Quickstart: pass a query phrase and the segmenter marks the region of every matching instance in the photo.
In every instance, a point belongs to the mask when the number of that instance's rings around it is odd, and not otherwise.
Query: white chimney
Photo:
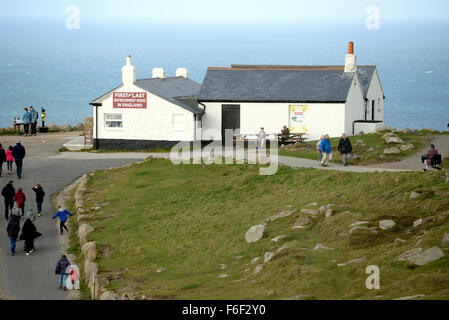
[[[344,71],[349,73],[351,72],[355,72],[356,70],[356,56],[354,53],[354,44],[353,42],[349,42],[348,53],[346,56],[345,61],[345,69]]]
[[[136,79],[136,69],[135,67],[131,65],[131,55],[128,55],[126,58],[126,64],[122,69],[122,81],[124,85],[130,85],[135,83]]]
[[[153,78],[158,78],[165,79],[166,77],[166,72],[164,68],[153,68]]]
[[[187,68],[178,68],[176,71],[176,77],[184,77],[182,78],[188,79],[189,77],[189,73]]]

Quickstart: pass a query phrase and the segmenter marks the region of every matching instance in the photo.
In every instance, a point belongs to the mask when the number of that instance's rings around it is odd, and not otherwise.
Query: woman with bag
[[[62,256],[57,263],[56,266],[55,274],[59,275],[59,289],[64,289],[65,292],[67,290],[66,285],[67,278],[68,274],[67,275],[67,270],[70,265],[70,263],[65,255],[62,255]]]

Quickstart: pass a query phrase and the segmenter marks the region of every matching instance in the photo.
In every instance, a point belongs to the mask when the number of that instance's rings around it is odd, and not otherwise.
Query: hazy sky
[[[283,21],[288,22],[315,19],[366,19],[366,8],[371,5],[379,6],[381,19],[449,19],[449,1],[445,0],[317,0],[310,1],[294,0],[161,0],[15,0],[1,2],[0,16],[51,17],[59,17],[63,18],[67,15],[65,11],[68,6],[73,4],[79,7],[81,19],[94,19],[98,21],[117,19],[144,19],[150,22],[171,21],[176,21],[200,23],[204,21],[243,21],[276,22]]]

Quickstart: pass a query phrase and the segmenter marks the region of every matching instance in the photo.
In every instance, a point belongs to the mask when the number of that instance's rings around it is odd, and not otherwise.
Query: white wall
[[[365,133],[371,133],[376,132],[378,128],[382,127],[384,125],[381,123],[370,122],[368,123],[355,123],[355,133],[353,134],[358,134],[362,132]]]
[[[384,93],[383,93],[380,81],[377,70],[374,73],[367,93],[368,103],[368,108],[367,119],[370,120],[372,119],[371,110],[372,108],[371,105],[373,99],[375,102],[375,120],[384,122]]]
[[[339,137],[342,133],[346,133],[348,135],[353,135],[353,125],[354,121],[361,120],[365,120],[365,102],[364,98],[363,89],[361,85],[357,76],[355,76],[352,83],[348,93],[346,104],[345,127],[344,131],[340,132]]]
[[[255,134],[259,131],[260,127],[264,127],[266,133],[279,133],[284,125],[289,126],[289,107],[292,105],[305,105],[309,107],[306,116],[306,121],[305,123],[308,128],[308,134],[306,137],[310,140],[317,140],[322,135],[327,133],[333,137],[340,136],[345,128],[345,104],[335,104],[287,103],[212,103],[203,102],[206,106],[206,112],[203,118],[203,140],[211,140],[211,136],[207,134],[208,129],[215,129],[217,133],[216,140],[221,140],[221,126],[222,104],[236,105],[240,105],[240,111],[241,133],[246,134],[250,133]]]
[[[194,114],[188,111],[159,97],[147,92],[147,109],[113,109],[113,98],[112,94],[102,101],[102,106],[98,108],[98,119],[95,119],[95,108],[93,108],[94,117],[94,121],[98,120],[98,136],[94,135],[100,139],[116,139],[170,141],[193,141],[195,132],[194,123]],[[104,114],[123,114],[123,128],[106,128]],[[184,123],[183,130],[174,131],[172,119],[174,115],[182,115]],[[146,92],[133,84],[132,85],[122,86],[113,92]]]

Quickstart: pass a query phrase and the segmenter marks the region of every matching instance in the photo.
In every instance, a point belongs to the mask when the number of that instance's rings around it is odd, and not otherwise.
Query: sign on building
[[[147,92],[113,92],[113,108],[125,108],[146,109],[147,107]]]
[[[289,110],[290,108],[289,117],[290,124],[289,124],[291,133],[292,132],[299,133],[307,133],[308,131],[308,127],[306,122],[307,118],[307,113],[309,109],[307,105],[290,105]]]

